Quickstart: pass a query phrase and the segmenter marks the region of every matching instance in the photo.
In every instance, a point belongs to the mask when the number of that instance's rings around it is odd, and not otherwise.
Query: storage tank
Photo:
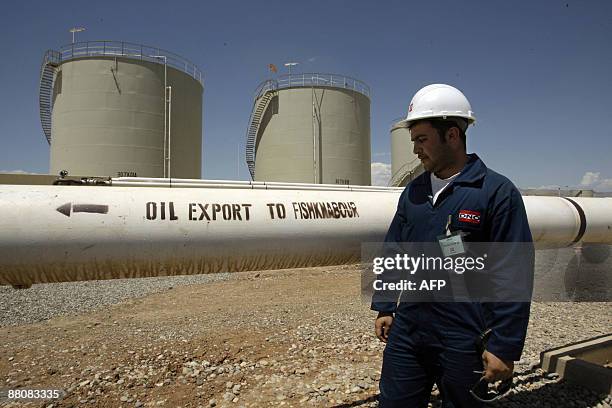
[[[256,90],[252,112],[247,131],[246,159],[252,179],[258,181],[274,181],[306,183],[371,185],[370,110],[369,87],[362,82],[342,75],[313,73],[280,76],[276,79],[264,81]]]
[[[405,186],[424,171],[422,164],[418,158],[413,152],[413,143],[410,137],[410,132],[402,118],[394,120],[390,130],[391,136],[391,148],[392,174],[389,186]]]
[[[158,48],[123,42],[93,41],[65,45],[58,51],[51,50],[46,53],[41,70],[40,93],[40,111],[42,127],[50,146],[50,173],[55,174],[63,170],[73,175],[193,178],[201,178],[202,114],[203,83],[201,73],[195,65],[182,57]]]

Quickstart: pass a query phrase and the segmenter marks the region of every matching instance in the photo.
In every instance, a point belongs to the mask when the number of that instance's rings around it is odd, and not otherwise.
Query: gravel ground
[[[176,276],[136,279],[124,279],[103,281],[75,282],[48,284],[37,284],[28,289],[16,290],[9,286],[0,286],[0,327],[38,322],[65,315],[76,315],[119,303],[125,300],[140,297],[170,289],[174,287],[218,281],[227,279],[231,275],[225,272],[220,274]]]
[[[8,406],[72,407],[271,407],[376,407],[383,345],[373,336],[374,313],[359,298],[360,274],[354,266],[239,274],[164,278],[72,284],[39,285],[27,290],[1,289],[0,294],[4,328],[0,328],[0,388],[62,388],[68,393],[59,401],[9,403]],[[544,350],[608,333],[612,324],[611,303],[534,303],[523,358],[516,364],[515,385],[510,394],[490,406],[504,408],[611,407],[610,397],[564,382],[538,368],[539,354]],[[438,391],[434,389],[430,406],[440,407]]]

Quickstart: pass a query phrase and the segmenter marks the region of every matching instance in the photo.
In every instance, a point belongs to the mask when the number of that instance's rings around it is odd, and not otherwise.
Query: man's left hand
[[[514,366],[514,361],[509,361],[503,360],[494,355],[495,354],[485,351],[482,355],[483,364],[485,369],[484,376],[485,380],[489,382],[495,382],[500,380],[504,380],[512,377]]]

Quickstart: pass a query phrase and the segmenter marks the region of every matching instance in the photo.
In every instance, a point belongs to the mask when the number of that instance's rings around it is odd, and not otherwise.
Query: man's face
[[[413,125],[410,131],[412,140],[414,144],[413,151],[420,159],[425,169],[430,172],[436,173],[446,168],[452,161],[453,154],[451,148],[448,143],[442,143],[437,131],[429,122],[421,122]]]

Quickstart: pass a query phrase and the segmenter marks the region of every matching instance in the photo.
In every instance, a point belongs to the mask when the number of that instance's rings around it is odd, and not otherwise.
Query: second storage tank
[[[370,110],[369,87],[362,82],[342,75],[311,73],[281,76],[276,79],[263,82],[257,89],[247,132],[247,163],[253,180],[307,183],[371,185]]]

